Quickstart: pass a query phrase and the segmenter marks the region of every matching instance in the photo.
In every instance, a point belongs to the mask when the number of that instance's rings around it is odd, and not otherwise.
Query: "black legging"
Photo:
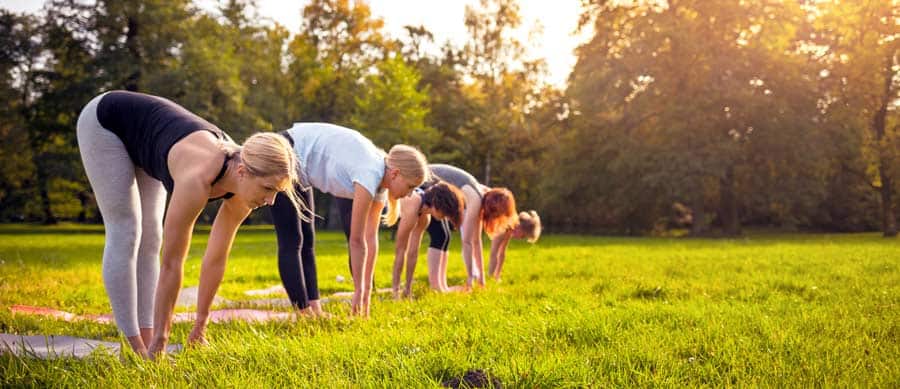
[[[276,232],[278,245],[278,263],[281,280],[292,304],[301,309],[308,308],[310,300],[319,300],[319,292],[317,284],[316,265],[314,247],[315,229],[313,224],[314,210],[313,192],[311,188],[304,190],[299,186],[295,186],[295,190],[301,200],[305,202],[309,209],[307,217],[310,221],[302,221],[298,216],[298,212],[284,193],[278,193],[274,204],[270,209]]]
[[[334,197],[338,208],[342,224],[342,227],[347,241],[349,244],[352,216],[352,209],[353,201],[352,199],[340,198]],[[348,254],[348,267],[352,277],[352,260]]]
[[[430,242],[429,247],[437,249],[444,252],[447,252],[449,248],[451,227],[449,223],[446,219],[442,220],[437,220],[436,218],[432,217],[427,229],[430,237]]]
[[[352,199],[340,198],[334,197],[340,214],[343,230],[346,238],[349,244],[352,215],[352,209],[353,201]],[[348,254],[348,267],[352,278],[353,271],[352,270],[352,259]],[[375,279],[373,273],[372,284],[374,290]]]

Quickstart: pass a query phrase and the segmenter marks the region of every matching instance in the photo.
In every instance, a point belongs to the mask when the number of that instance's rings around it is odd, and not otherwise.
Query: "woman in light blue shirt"
[[[429,175],[425,156],[415,148],[405,145],[396,145],[386,154],[356,130],[325,123],[296,123],[293,127],[281,133],[291,142],[301,167],[300,184],[295,189],[311,210],[300,215],[287,201],[280,201],[283,195],[279,195],[271,209],[278,241],[279,272],[292,303],[302,312],[312,315],[324,315],[319,300],[315,266],[312,187],[353,204],[350,214],[344,221],[348,235],[351,271],[354,283],[354,293],[351,302],[351,313],[368,317],[375,260],[378,249],[377,235],[383,207],[389,207],[383,222],[388,225],[396,224],[399,214],[399,199],[407,196],[415,188],[425,182]]]

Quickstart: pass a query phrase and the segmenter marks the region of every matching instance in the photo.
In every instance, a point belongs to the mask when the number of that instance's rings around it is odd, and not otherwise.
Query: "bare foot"
[[[315,311],[312,306],[308,306],[308,307],[301,309],[297,309],[296,312],[298,316],[305,318],[314,318],[317,316]]]

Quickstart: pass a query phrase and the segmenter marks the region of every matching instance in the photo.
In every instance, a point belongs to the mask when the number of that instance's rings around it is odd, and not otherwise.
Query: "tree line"
[[[564,88],[545,84],[546,61],[526,56],[528,43],[511,34],[523,24],[517,0],[483,0],[465,10],[466,44],[439,43],[424,26],[406,26],[404,36],[390,36],[364,1],[312,0],[303,8],[301,29],[295,33],[259,16],[253,0],[228,0],[209,12],[186,0],[49,1],[34,15],[0,10],[0,221],[99,221],[99,215],[79,159],[74,126],[82,105],[104,90],[125,89],[168,97],[223,129],[239,141],[255,132],[286,129],[295,121],[324,121],[355,128],[385,149],[396,142],[416,145],[433,161],[453,164],[471,172],[486,185],[510,187],[521,209],[536,209],[554,231],[651,235],[681,228],[695,234],[739,235],[746,226],[827,231],[879,231],[896,237],[900,160],[900,9],[895,1],[871,0],[843,1],[692,0],[640,1],[583,0],[579,28],[591,35],[577,50],[577,62]],[[318,213],[328,222],[329,197],[318,195]],[[267,221],[267,211],[252,215],[252,221]]]

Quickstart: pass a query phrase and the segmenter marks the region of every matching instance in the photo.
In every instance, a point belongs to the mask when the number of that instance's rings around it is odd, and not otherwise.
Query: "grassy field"
[[[210,325],[210,347],[186,350],[163,364],[102,355],[80,360],[36,360],[0,355],[0,386],[175,386],[432,387],[475,368],[490,373],[506,387],[659,386],[835,386],[900,387],[900,242],[869,234],[837,235],[750,235],[747,239],[723,240],[545,236],[537,246],[512,242],[503,281],[471,294],[436,294],[428,292],[424,260],[418,265],[414,301],[391,301],[386,295],[374,302],[371,320],[347,319],[348,305],[335,303],[325,306],[336,318],[292,323]],[[91,226],[44,227],[0,225],[0,332],[24,334],[60,334],[119,341],[115,327],[11,315],[8,307],[14,303],[47,306],[80,314],[110,312],[101,279],[102,228]],[[242,292],[279,284],[272,228],[252,227],[239,233],[219,295],[232,300],[252,299]],[[353,289],[350,282],[336,282],[339,274],[349,279],[343,235],[327,232],[317,235],[319,280],[323,295]],[[185,269],[185,286],[196,285],[207,230],[196,233]],[[376,274],[377,287],[389,287],[393,247],[384,234]],[[464,275],[457,238],[451,247],[450,284],[461,284]],[[186,337],[189,324],[177,325],[171,340],[180,344]]]

